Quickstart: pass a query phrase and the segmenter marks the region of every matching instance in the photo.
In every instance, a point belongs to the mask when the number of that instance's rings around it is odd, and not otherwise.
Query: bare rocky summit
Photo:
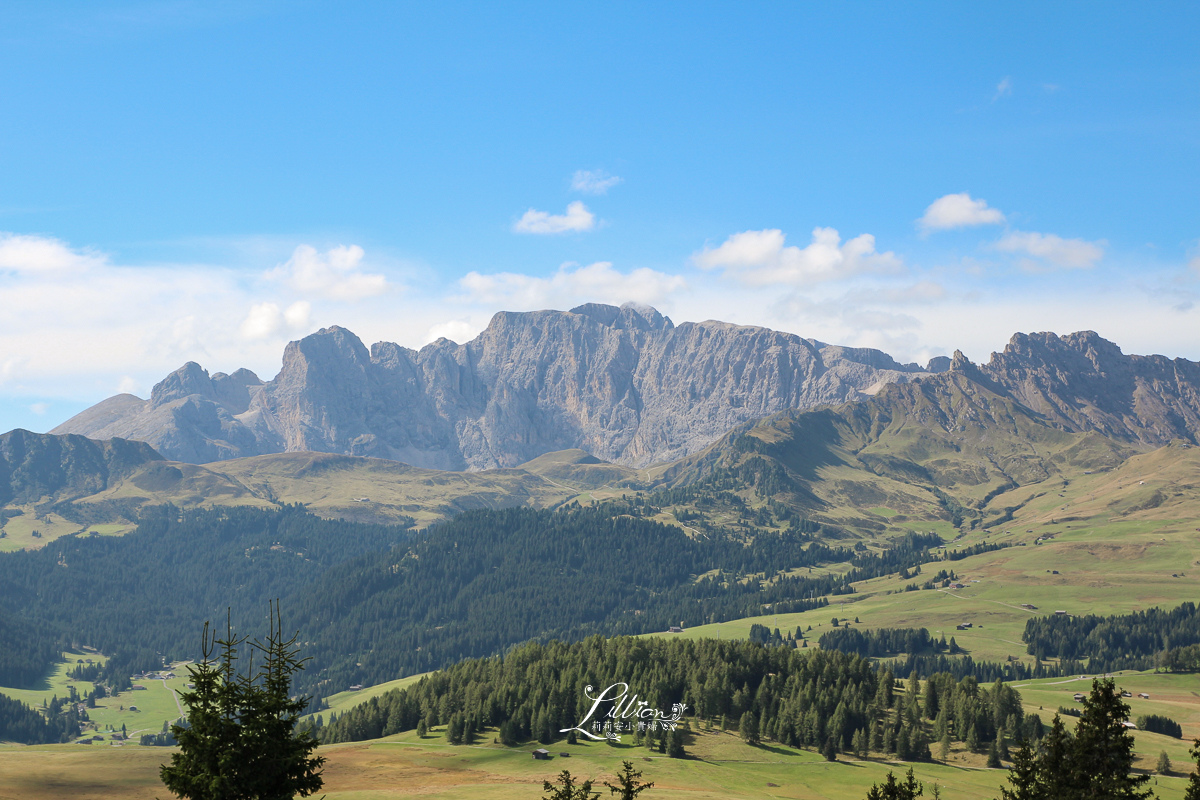
[[[1051,333],[1015,334],[1002,353],[993,353],[989,362],[978,369],[982,375],[1004,389],[1008,396],[1040,415],[1049,425],[1073,432],[1094,431],[1117,440],[1160,446],[1179,439],[1195,444],[1200,436],[1200,363],[1157,355],[1127,355],[1115,344],[1088,330],[1061,336]]]
[[[500,312],[476,339],[460,345],[443,338],[417,351],[382,341],[369,349],[346,328],[330,327],[287,345],[280,374],[266,383],[248,370],[210,375],[196,363],[187,363],[154,387],[149,401],[123,394],[99,403],[51,431],[56,434],[77,433],[96,439],[124,438],[147,442],[168,459],[198,463],[279,452],[316,451],[386,458],[424,467],[456,470],[514,466],[549,452],[578,447],[607,461],[636,466],[676,459],[701,450],[736,425],[780,411],[864,399],[886,385],[930,373],[914,364],[902,365],[878,350],[839,347],[769,329],[711,321],[676,325],[653,309],[589,304],[568,311]],[[929,366],[941,373],[951,365],[944,357]]]

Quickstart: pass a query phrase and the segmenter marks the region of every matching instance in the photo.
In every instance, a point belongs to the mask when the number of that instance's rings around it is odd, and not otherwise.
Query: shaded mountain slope
[[[764,475],[774,476],[770,492],[757,491],[805,511],[811,518],[862,530],[882,530],[889,521],[940,520],[971,527],[990,524],[1012,517],[1004,494],[1018,487],[1041,483],[1061,475],[1116,468],[1147,445],[1112,439],[1091,431],[1075,432],[1063,429],[1004,394],[976,370],[965,368],[903,384],[889,385],[868,401],[802,412],[789,411],[740,427],[697,455],[680,460],[662,473],[666,486],[694,485],[718,474],[736,473],[758,483]]]

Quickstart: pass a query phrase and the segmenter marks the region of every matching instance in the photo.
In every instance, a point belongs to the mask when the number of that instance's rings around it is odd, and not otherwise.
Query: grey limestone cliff
[[[382,341],[369,349],[346,328],[330,327],[287,345],[279,375],[265,383],[248,370],[212,375],[191,362],[156,385],[148,401],[121,394],[83,412],[52,431],[105,439],[115,436],[146,441],[167,458],[198,463],[243,456],[306,450],[381,457],[439,469],[478,469],[516,465],[547,452],[579,447],[607,461],[642,466],[695,453],[737,424],[789,408],[805,408],[866,398],[888,383],[929,374],[914,364],[901,365],[881,351],[840,347],[768,329],[711,321],[676,325],[653,309],[589,304],[568,311],[500,312],[476,339],[461,345],[442,338],[417,351]]]

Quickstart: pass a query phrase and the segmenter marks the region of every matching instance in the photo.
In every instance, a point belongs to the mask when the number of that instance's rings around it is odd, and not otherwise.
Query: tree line
[[[81,714],[73,704],[64,709],[62,702],[56,697],[52,708],[48,708],[44,714],[15,699],[0,694],[0,741],[12,741],[27,744],[43,744],[67,742],[80,735],[80,721],[86,718],[86,713]]]
[[[1175,651],[1176,655],[1163,660],[1181,671],[1191,671],[1191,666],[1200,666],[1185,647],[1200,644],[1200,614],[1195,603],[1186,602],[1173,609],[1153,608],[1121,615],[1055,615],[1032,618],[1027,621],[1024,636],[1028,653],[1036,655],[1038,659],[1056,657],[1082,661],[1087,658],[1088,669],[1095,671],[1114,671],[1126,669],[1147,669],[1156,666],[1156,659],[1160,654]]]
[[[956,740],[979,752],[991,749],[1004,756],[1017,740],[1041,737],[1042,723],[1036,715],[1023,715],[1019,693],[1001,681],[983,687],[971,676],[960,680],[947,673],[902,682],[861,656],[833,651],[770,647],[747,641],[654,639],[590,637],[582,642],[528,643],[497,657],[465,660],[407,687],[370,699],[327,723],[318,717],[319,737],[326,742],[360,741],[414,729],[423,734],[443,724],[453,744],[492,728],[506,744],[536,739],[549,745],[587,716],[591,703],[584,687],[598,689],[623,681],[653,708],[669,709],[678,702],[688,707],[692,725],[736,729],[751,744],[769,741],[831,753],[886,753],[903,760],[928,760],[933,744],[947,751]]]

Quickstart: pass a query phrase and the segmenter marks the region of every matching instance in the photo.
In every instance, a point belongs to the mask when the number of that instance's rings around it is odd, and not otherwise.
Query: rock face
[[[52,431],[106,439],[116,436],[146,441],[168,458],[195,463],[287,451],[317,451],[379,457],[437,469],[479,469],[517,465],[548,452],[578,447],[607,461],[640,466],[695,453],[736,425],[786,409],[840,403],[870,396],[887,384],[929,374],[914,364],[900,365],[881,351],[839,347],[767,329],[712,322],[675,324],[653,309],[589,304],[564,312],[499,313],[475,340],[461,345],[442,339],[416,351],[383,341],[368,349],[348,330],[334,326],[287,345],[280,374],[266,383],[247,370],[211,375],[189,362],[155,386],[149,401],[121,394],[87,410]],[[944,358],[932,368],[945,371]]]
[[[974,368],[1013,399],[1040,415],[1047,423],[1066,431],[1095,431],[1117,440],[1162,446],[1177,438],[1196,444],[1200,435],[1200,363],[1160,356],[1124,355],[1118,346],[1087,330],[1060,337],[1053,333],[1015,334],[1002,353],[993,353],[988,364],[977,367],[956,360],[951,369]]]

